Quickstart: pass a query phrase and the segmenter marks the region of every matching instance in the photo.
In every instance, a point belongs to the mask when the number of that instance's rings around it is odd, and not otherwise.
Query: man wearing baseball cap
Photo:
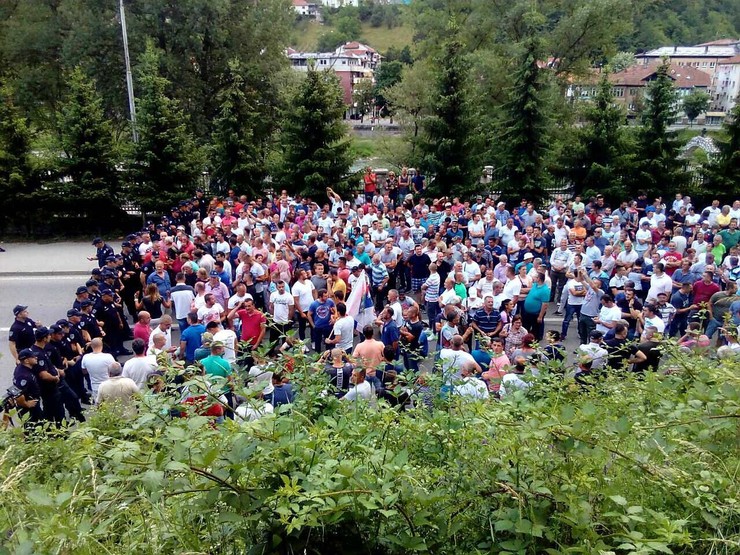
[[[112,248],[105,243],[101,237],[97,237],[92,240],[92,245],[96,247],[96,256],[87,258],[91,261],[98,260],[98,266],[102,268],[106,263],[106,259],[110,256],[114,256],[115,254]]]
[[[36,356],[36,364],[31,370],[36,374],[40,389],[43,402],[43,419],[61,424],[64,419],[65,413],[61,393],[60,384],[63,374],[53,364],[46,349],[50,339],[50,332],[48,328],[42,326],[35,330],[35,343],[29,348]]]
[[[96,318],[103,322],[103,329],[105,333],[105,342],[110,350],[114,357],[133,354],[132,352],[124,348],[123,343],[126,337],[125,328],[124,323],[119,310],[114,301],[114,292],[111,288],[106,288],[101,291],[101,297],[95,308]]]
[[[37,325],[33,320],[28,317],[27,305],[17,305],[12,309],[15,319],[9,330],[9,349],[11,354],[16,362],[19,360],[18,355],[21,350],[31,347],[35,340],[34,335],[34,331]]]
[[[40,421],[43,416],[42,408],[40,403],[41,397],[41,392],[36,373],[32,372],[37,362],[37,356],[30,348],[26,348],[19,351],[16,356],[18,363],[14,371],[13,378],[13,385],[22,393],[14,399],[15,404],[21,417],[27,417],[27,422],[32,423]]]

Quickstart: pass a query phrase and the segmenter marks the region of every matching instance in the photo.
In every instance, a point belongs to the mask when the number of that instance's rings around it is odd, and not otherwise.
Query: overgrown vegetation
[[[172,409],[184,410],[175,397],[147,395],[133,421],[103,410],[75,429],[22,439],[19,427],[0,434],[0,481],[3,497],[0,523],[7,553],[232,553],[482,553],[531,554],[598,553],[707,555],[737,553],[740,547],[740,381],[734,360],[715,361],[698,354],[673,354],[670,373],[641,376],[616,373],[586,391],[552,367],[543,372],[528,391],[486,403],[437,399],[432,410],[425,406],[409,411],[344,403],[322,393],[327,385],[322,373],[313,372],[310,361],[298,357],[292,379],[299,392],[295,406],[252,422],[235,421],[214,427],[205,416],[168,417]],[[255,397],[254,390],[239,391]]]

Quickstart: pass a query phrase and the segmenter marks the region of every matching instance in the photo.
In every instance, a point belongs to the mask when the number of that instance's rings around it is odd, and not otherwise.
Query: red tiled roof
[[[651,76],[655,74],[660,64],[655,64],[646,65],[635,65],[620,72],[609,75],[609,79],[614,85],[638,87],[645,86],[650,79]],[[691,66],[681,66],[674,64],[670,64],[669,75],[674,81],[676,88],[709,87],[711,82],[711,78],[709,74],[702,71]]]
[[[295,6],[308,6],[309,4],[310,3],[305,0],[292,0],[292,5]]]
[[[729,59],[718,62],[718,65],[724,65],[728,64],[733,65],[740,64],[740,54]]]

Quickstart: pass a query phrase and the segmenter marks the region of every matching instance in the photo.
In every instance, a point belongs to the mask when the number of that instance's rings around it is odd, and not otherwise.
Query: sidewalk
[[[95,255],[96,249],[88,242],[61,242],[57,243],[1,243],[6,252],[0,252],[0,276],[20,276],[61,274],[74,275],[89,275],[91,269],[97,266],[96,262],[87,261],[87,257]]]

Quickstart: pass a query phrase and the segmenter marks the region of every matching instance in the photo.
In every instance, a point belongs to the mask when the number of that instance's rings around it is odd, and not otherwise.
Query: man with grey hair
[[[100,384],[96,398],[97,405],[101,405],[105,403],[121,403],[125,416],[136,410],[133,406],[133,398],[140,389],[132,379],[122,376],[122,368],[119,362],[114,362],[108,366],[108,379]]]

